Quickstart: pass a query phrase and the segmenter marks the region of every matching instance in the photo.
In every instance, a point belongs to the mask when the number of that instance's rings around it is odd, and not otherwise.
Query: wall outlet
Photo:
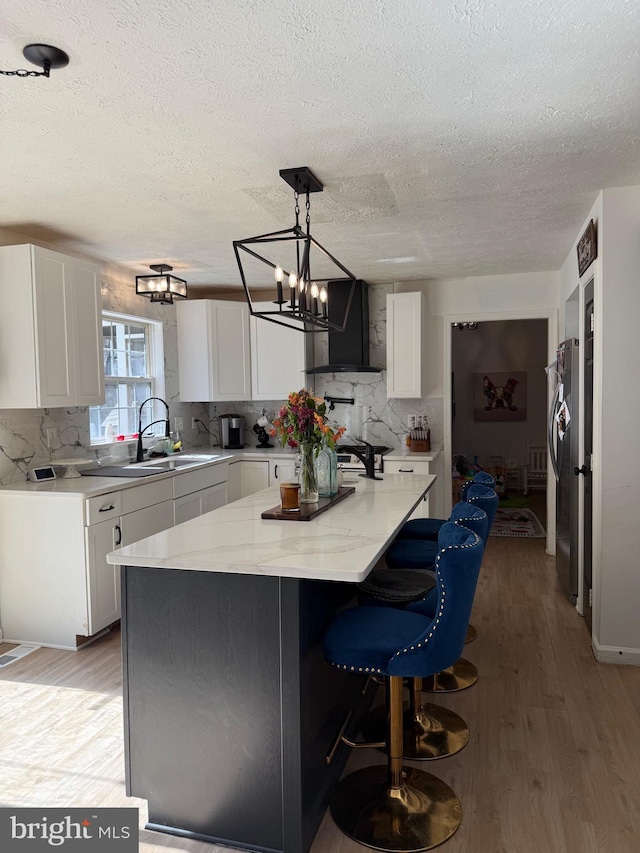
[[[175,430],[179,431],[183,430],[184,426],[184,421],[182,417],[176,417],[175,420]]]
[[[50,450],[54,444],[57,444],[57,428],[46,428],[46,437],[47,446]]]
[[[197,425],[197,419],[194,417],[192,417],[191,422],[191,429],[193,430],[197,430],[198,426]]]

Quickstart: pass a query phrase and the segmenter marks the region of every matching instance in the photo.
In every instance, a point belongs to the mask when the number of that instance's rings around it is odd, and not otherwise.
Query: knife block
[[[426,440],[411,440],[409,447],[411,452],[426,452],[430,451],[430,434],[429,432]]]

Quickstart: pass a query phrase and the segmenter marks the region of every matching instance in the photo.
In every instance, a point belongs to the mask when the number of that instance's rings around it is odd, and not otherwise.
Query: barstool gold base
[[[429,703],[424,703],[415,717],[410,710],[404,714],[403,729],[403,758],[418,760],[434,760],[452,755],[463,749],[469,742],[469,729],[464,719],[449,709]]]
[[[415,716],[411,709],[404,712],[403,723],[403,758],[414,760],[434,760],[452,755],[463,749],[469,742],[469,729],[464,719],[449,709],[430,703],[424,703]],[[387,737],[388,725],[385,708],[376,708],[368,714],[363,724],[363,733],[368,742],[384,741]]]
[[[469,643],[473,641],[477,638],[477,629],[473,625],[469,624],[466,634],[465,640],[465,644]]]
[[[331,801],[331,814],[338,827],[347,835],[363,845],[385,851],[425,851],[441,844],[453,835],[461,822],[462,812],[460,801],[446,783],[432,775],[410,767],[402,767],[403,785],[397,789],[391,789],[386,764],[361,769],[344,778],[337,787]]]
[[[474,664],[463,658],[459,658],[453,666],[441,671],[435,675],[428,678],[423,679],[423,691],[430,692],[454,692],[466,689],[470,687],[478,681],[478,671]]]

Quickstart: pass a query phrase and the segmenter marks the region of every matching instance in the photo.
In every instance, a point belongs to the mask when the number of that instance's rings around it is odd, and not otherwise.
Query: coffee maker
[[[237,449],[244,447],[244,440],[245,422],[243,416],[231,415],[219,415],[220,429],[220,443],[222,448]]]

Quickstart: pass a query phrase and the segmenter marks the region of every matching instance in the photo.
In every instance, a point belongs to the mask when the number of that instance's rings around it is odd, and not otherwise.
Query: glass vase
[[[321,448],[315,461],[317,478],[318,491],[319,497],[330,497],[336,494],[338,490],[337,475],[337,454],[335,450],[325,445]]]
[[[314,444],[299,444],[300,462],[299,474],[300,490],[300,503],[316,503],[319,499],[314,455]]]

